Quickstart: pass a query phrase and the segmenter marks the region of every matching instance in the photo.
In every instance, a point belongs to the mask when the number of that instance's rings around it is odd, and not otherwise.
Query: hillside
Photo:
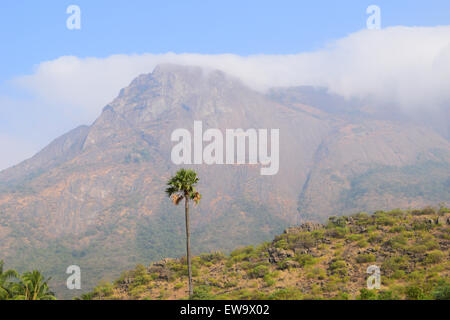
[[[71,297],[73,293],[65,288],[66,268],[76,264],[83,269],[85,289],[90,289],[103,278],[117,277],[121,270],[131,268],[139,262],[149,263],[163,258],[180,256],[184,251],[184,217],[170,202],[164,193],[166,180],[181,167],[171,162],[171,134],[175,129],[184,128],[192,132],[194,121],[202,120],[204,128],[228,129],[280,129],[280,162],[278,175],[261,176],[259,165],[185,165],[196,171],[201,179],[198,188],[204,198],[192,213],[192,240],[196,253],[223,250],[268,241],[288,227],[306,221],[324,222],[331,215],[363,211],[402,209],[435,205],[450,199],[450,142],[432,130],[407,121],[393,120],[366,111],[376,108],[328,94],[326,90],[315,91],[307,88],[278,89],[264,94],[251,89],[238,80],[218,70],[207,70],[193,66],[159,65],[151,73],[138,76],[108,105],[91,125],[79,127],[56,139],[32,158],[0,173],[0,252],[9,267],[22,272],[32,267],[52,277],[52,285],[59,296]]]
[[[450,299],[450,263],[449,259],[450,237],[450,210],[442,207],[439,211],[429,208],[405,211],[397,210],[386,212],[378,211],[371,215],[361,213],[346,217],[331,217],[326,224],[305,223],[298,227],[290,228],[270,242],[238,249],[226,255],[219,252],[199,255],[193,259],[193,270],[195,289],[193,299],[395,299]],[[165,259],[148,266],[138,265],[135,269],[125,272],[112,284],[104,281],[90,293],[83,295],[81,299],[186,299],[187,277],[185,258],[177,259]],[[381,288],[377,290],[366,290],[367,268],[370,264],[381,268]]]

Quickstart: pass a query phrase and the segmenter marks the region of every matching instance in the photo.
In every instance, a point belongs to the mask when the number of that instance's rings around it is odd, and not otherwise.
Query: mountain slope
[[[448,141],[423,128],[399,122],[372,119],[368,114],[348,117],[348,112],[330,113],[319,106],[310,106],[291,99],[287,102],[249,89],[238,80],[219,71],[172,65],[160,65],[150,74],[139,76],[110,103],[92,125],[78,128],[56,140],[33,158],[0,173],[0,252],[9,265],[20,270],[34,266],[52,276],[58,293],[67,296],[75,294],[64,289],[67,266],[75,264],[82,267],[86,290],[105,277],[111,277],[141,261],[154,261],[162,258],[179,256],[184,252],[183,219],[182,212],[171,204],[164,194],[165,182],[179,167],[171,162],[171,134],[175,129],[184,128],[192,132],[194,120],[202,120],[204,128],[231,129],[280,129],[280,167],[277,176],[261,176],[258,165],[192,165],[200,177],[199,189],[203,195],[202,203],[192,212],[193,246],[199,252],[220,249],[226,250],[267,240],[287,227],[304,219],[321,221],[331,214],[341,214],[346,210],[354,211],[428,205],[448,200],[450,145]],[[424,186],[418,195],[416,186]]]

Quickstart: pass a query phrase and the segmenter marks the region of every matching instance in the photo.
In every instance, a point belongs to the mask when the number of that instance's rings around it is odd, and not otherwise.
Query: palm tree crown
[[[51,278],[45,279],[39,271],[35,270],[33,271],[24,273],[21,278],[21,282],[19,283],[18,288],[19,294],[14,298],[17,300],[56,300],[53,292],[51,292],[48,286],[48,282]]]
[[[180,169],[175,176],[170,179],[167,184],[168,188],[165,190],[169,197],[171,197],[174,204],[178,205],[183,199],[192,200],[197,204],[198,204],[201,198],[201,194],[196,191],[195,186],[199,180],[195,171],[192,170]]]

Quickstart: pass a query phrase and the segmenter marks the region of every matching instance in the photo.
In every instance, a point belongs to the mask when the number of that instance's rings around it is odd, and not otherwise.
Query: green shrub
[[[318,240],[320,239],[324,239],[325,235],[325,234],[324,230],[315,230],[311,232],[311,234],[314,238],[314,239]]]
[[[262,278],[267,275],[270,271],[269,272],[269,267],[266,265],[258,265],[248,270],[247,273],[249,277],[254,279],[257,278]]]
[[[92,300],[94,297],[94,292],[89,292],[85,294],[82,294],[80,300]]]
[[[303,294],[300,289],[292,288],[283,288],[285,289],[280,289],[269,295],[268,299],[271,300],[302,300],[303,298]]]
[[[433,239],[431,239],[426,241],[425,240],[424,245],[428,251],[429,250],[438,249],[439,247],[439,245],[437,241]]]
[[[420,245],[414,244],[416,245],[412,245],[407,248],[408,251],[414,253],[425,253],[427,251],[427,247],[424,245]]]
[[[345,238],[346,234],[350,233],[349,232],[348,228],[344,227],[332,227],[326,231],[327,236],[335,238]]]
[[[447,213],[450,213],[450,208],[446,208],[445,206],[440,206],[439,213],[438,211],[439,215],[443,215]]]
[[[394,273],[398,270],[402,270],[406,271],[409,267],[408,258],[404,256],[399,256],[397,257],[392,257],[388,258],[383,262],[382,266],[382,270],[384,270],[388,273]]]
[[[311,248],[315,246],[317,241],[315,237],[310,233],[308,233],[304,232],[306,233],[301,233],[297,235],[295,235],[295,237],[292,242],[295,242],[295,246],[297,247],[306,248]]]
[[[182,288],[183,286],[184,288],[184,284],[182,283],[177,283],[174,287],[175,290],[178,290]]]
[[[429,230],[433,228],[433,224],[430,224],[424,221],[414,221],[412,225],[413,229],[414,230],[418,231],[419,230]]]
[[[411,286],[407,287],[405,292],[406,294],[407,299],[414,300],[423,300],[425,297],[425,293],[424,295],[423,289],[417,286]]]
[[[134,298],[138,298],[147,290],[146,286],[136,286],[132,288],[131,288],[129,292],[130,295]]]
[[[327,276],[325,270],[321,269],[323,268],[317,268],[317,267],[312,270],[312,271],[307,274],[307,277],[311,279],[312,278],[320,280],[322,280],[326,279]]]
[[[384,215],[380,215],[380,216],[375,217],[375,223],[376,225],[391,226],[395,225],[397,221],[398,220],[393,217],[392,217]]]
[[[147,269],[142,265],[140,264],[136,266],[135,270],[133,270],[132,275],[134,277],[132,285],[134,287],[145,285],[149,284],[152,280],[152,276],[147,273]]]
[[[425,275],[423,271],[416,270],[408,274],[407,278],[411,281],[418,281],[424,279]]]
[[[347,275],[348,273],[347,265],[345,261],[337,259],[333,259],[329,267],[330,273],[334,275],[338,275],[343,276]]]
[[[225,259],[226,258],[224,254],[220,252],[214,252],[216,253],[205,254],[201,254],[199,258],[200,258],[200,262],[205,263],[216,263]]]
[[[370,218],[369,214],[365,212],[359,212],[361,213],[353,214],[351,217],[355,220],[355,224],[360,225],[365,225],[369,222]]]
[[[434,250],[434,251],[429,252],[426,257],[424,263],[427,264],[436,264],[442,262],[445,256],[445,255],[442,251],[438,250]]]
[[[244,261],[249,261],[253,254],[255,250],[253,246],[249,246],[235,250],[234,251],[230,253],[231,260],[235,263],[236,262]]]
[[[267,286],[269,287],[274,285],[277,282],[273,279],[273,275],[269,273],[263,276],[265,277],[263,279],[266,285]]]
[[[108,297],[112,295],[113,293],[113,287],[111,283],[103,281],[101,281],[99,285],[96,287],[95,287],[93,291],[95,296],[100,297]]]
[[[360,290],[360,294],[358,297],[359,300],[377,300],[377,295],[375,291],[373,290],[371,290],[364,288]]]
[[[348,221],[348,217],[343,216],[343,217],[330,216],[328,222],[327,227],[331,228],[336,227],[344,227],[347,225]]]
[[[439,284],[439,286],[433,291],[433,295],[434,299],[439,300],[450,300],[450,283],[444,281]]]
[[[275,246],[276,248],[285,249],[285,250],[289,249],[289,247],[288,243],[286,239],[281,239],[275,242]]]
[[[402,225],[397,225],[399,226],[393,226],[389,231],[389,232],[394,233],[400,233],[406,231],[406,227]]]
[[[367,247],[368,246],[368,242],[364,239],[361,240],[357,242],[359,243],[357,243],[358,247],[363,248]]]
[[[400,249],[404,248],[407,244],[407,238],[402,234],[399,235],[394,237],[385,243],[395,249]]]
[[[316,264],[317,263],[317,259],[315,259],[312,255],[308,254],[300,254],[302,255],[297,255],[295,258],[296,261],[303,267]]]
[[[375,233],[370,234],[368,238],[368,242],[373,244],[374,243],[381,243],[383,241],[384,237],[382,233],[380,232],[373,232]]]
[[[416,209],[417,210],[412,210],[411,214],[412,213],[414,215],[432,215],[436,214],[436,210],[434,208],[430,207],[426,207],[426,208],[420,210]]]
[[[395,279],[402,279],[404,278],[406,274],[404,270],[397,270],[393,273],[392,278]]]
[[[243,289],[239,291],[238,291],[236,296],[235,294],[235,299],[246,300],[258,300],[267,299],[267,298],[264,293],[258,290],[257,291],[253,290]]]
[[[177,274],[174,274],[169,277],[169,281],[172,281],[176,279],[174,278],[179,278],[184,276],[188,276],[188,269],[187,265],[178,264],[176,265],[171,266],[170,270],[175,272]],[[191,269],[193,278],[199,275],[199,271],[198,267],[194,264],[192,264]]]
[[[374,262],[376,259],[375,255],[369,253],[367,254],[361,254],[356,257],[356,262],[359,263],[363,263]]]
[[[334,300],[349,300],[350,298],[349,294],[345,292],[341,292],[337,294],[333,299]]]
[[[351,235],[347,236],[347,239],[351,241],[358,241],[362,240],[364,236],[361,234],[349,234]]]
[[[392,291],[380,291],[378,294],[378,299],[381,300],[399,300],[399,297],[395,295]]]
[[[200,285],[202,286],[198,286],[194,287],[194,291],[192,297],[190,297],[194,300],[211,300],[215,297],[211,294],[211,289],[209,286],[205,285]]]
[[[229,280],[227,281],[223,284],[224,289],[225,288],[230,288],[235,287],[239,284],[238,283],[236,280]]]

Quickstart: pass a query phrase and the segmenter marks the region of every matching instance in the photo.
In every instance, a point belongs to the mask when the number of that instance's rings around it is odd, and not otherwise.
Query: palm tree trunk
[[[186,236],[187,256],[189,287],[189,297],[192,297],[193,293],[192,280],[191,259],[190,242],[190,231],[189,210],[189,199],[187,195],[185,195],[185,209],[186,229]]]

